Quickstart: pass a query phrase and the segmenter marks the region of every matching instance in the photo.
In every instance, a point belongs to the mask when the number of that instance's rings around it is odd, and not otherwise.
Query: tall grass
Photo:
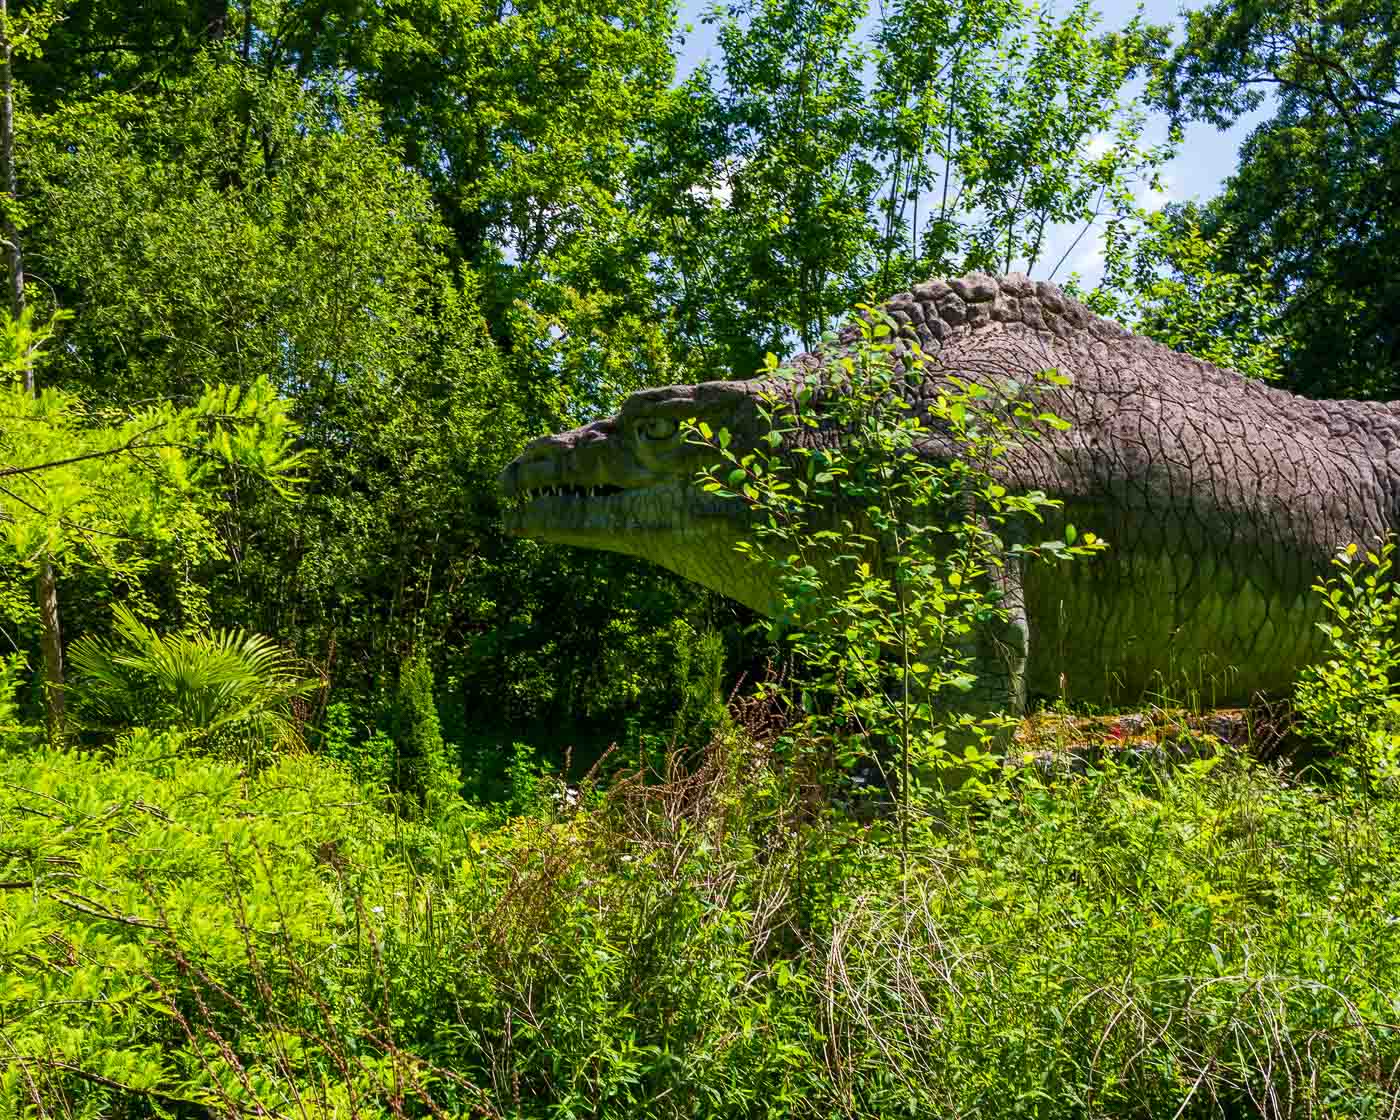
[[[217,759],[174,759],[168,737],[139,736],[110,761],[47,752],[0,762],[0,1107],[4,1115],[810,1117],[1390,1117],[1400,1115],[1400,873],[1395,803],[1303,782],[1229,754],[1164,771],[1107,767],[1047,784],[1027,770],[983,799],[916,820],[906,876],[886,823],[834,812],[824,776],[775,755],[772,715],[754,708],[700,757],[611,785],[544,788],[537,810],[497,826],[464,805],[432,826],[387,817],[338,769],[316,758],[289,758],[252,777]]]

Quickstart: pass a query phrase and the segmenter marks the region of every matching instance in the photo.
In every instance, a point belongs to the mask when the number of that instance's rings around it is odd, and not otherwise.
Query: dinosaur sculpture
[[[1008,376],[1025,380],[1050,367],[1072,379],[1068,387],[1052,390],[1045,406],[1072,424],[1028,444],[1005,465],[1011,485],[1041,490],[1064,503],[1063,518],[1110,541],[1108,553],[1066,566],[1028,562],[1004,574],[1013,616],[1000,652],[1001,705],[1019,710],[1028,692],[1053,696],[1063,685],[1076,698],[1129,702],[1155,690],[1197,689],[1203,701],[1222,704],[1289,688],[1298,669],[1321,652],[1316,597],[1310,590],[1339,548],[1353,541],[1369,547],[1400,526],[1400,404],[1304,399],[1167,349],[1098,317],[1045,281],[975,274],[946,282],[933,280],[890,299],[884,308],[900,326],[894,359],[908,362],[908,344],[917,340],[924,354],[921,392],[930,395],[947,372],[973,380]],[[679,421],[691,416],[731,430],[738,445],[764,434],[754,398],[770,383],[756,379],[650,389],[631,394],[616,416],[531,443],[501,476],[508,530],[517,535],[641,556],[765,612],[773,597],[760,569],[732,549],[745,531],[741,505],[704,494],[692,481],[704,451],[686,443]],[[792,364],[819,376],[822,355],[802,355]]]

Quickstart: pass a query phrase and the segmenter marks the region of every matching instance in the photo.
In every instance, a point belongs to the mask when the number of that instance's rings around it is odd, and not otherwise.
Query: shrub
[[[1042,492],[1012,493],[998,481],[1008,450],[1036,437],[1039,425],[1069,426],[1036,406],[1036,387],[1014,383],[986,385],[943,373],[937,395],[915,399],[909,388],[933,374],[916,343],[896,361],[894,322],[880,309],[865,307],[856,338],[839,348],[829,344],[821,374],[785,369],[769,354],[769,384],[758,408],[767,430],[753,448],[732,445],[731,433],[696,422],[690,440],[709,449],[716,464],[699,474],[700,487],[747,510],[750,530],[737,548],[767,569],[776,586],[771,632],[794,653],[790,686],[804,715],[794,742],[814,741],[838,769],[871,762],[892,773],[885,783],[900,790],[903,815],[919,777],[946,786],[992,766],[984,743],[1005,726],[995,713],[1024,691],[1023,664],[999,654],[1024,640],[1025,620],[1012,614],[1010,591],[1019,591],[1019,581],[1004,574],[1032,557],[1075,558],[1102,550],[1105,543],[1068,525],[1063,539],[1030,545],[1030,526],[1060,504]],[[979,681],[976,675],[1004,662],[1003,682]],[[1045,371],[1045,382],[1067,384],[1055,371]]]
[[[204,634],[159,633],[122,604],[113,606],[113,638],[105,639],[86,634],[72,643],[67,654],[76,674],[70,685],[79,713],[111,732],[142,726],[180,731],[182,743],[204,749],[228,752],[249,762],[265,762],[273,754],[302,748],[301,730],[291,703],[321,683],[304,677],[301,664],[269,638],[233,629]]]
[[[393,767],[389,782],[401,812],[435,814],[443,810],[460,795],[460,780],[443,738],[434,693],[434,680],[431,667],[423,655],[415,653],[402,662],[392,710],[390,734],[393,740]]]
[[[1400,598],[1391,581],[1395,543],[1387,539],[1376,552],[1364,551],[1352,543],[1332,561],[1337,575],[1314,586],[1327,617],[1318,624],[1326,635],[1330,657],[1304,669],[1295,688],[1295,704],[1305,732],[1329,750],[1332,764],[1350,783],[1373,794],[1393,792],[1400,781],[1400,703],[1393,681],[1400,669]]]

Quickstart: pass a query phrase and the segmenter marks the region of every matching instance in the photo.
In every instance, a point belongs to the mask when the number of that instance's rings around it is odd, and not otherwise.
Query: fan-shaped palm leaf
[[[299,741],[289,701],[318,685],[305,677],[296,658],[265,636],[230,628],[203,635],[159,634],[123,605],[116,605],[112,638],[82,637],[69,646],[69,660],[77,675],[70,686],[79,709],[107,723],[174,728],[204,740],[229,738],[284,748]]]

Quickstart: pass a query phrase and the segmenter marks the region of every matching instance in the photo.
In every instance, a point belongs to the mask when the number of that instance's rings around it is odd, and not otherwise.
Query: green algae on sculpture
[[[1001,651],[1019,685],[1005,702],[1019,708],[1026,692],[1125,702],[1157,690],[1196,689],[1207,704],[1246,700],[1257,691],[1283,691],[1322,648],[1312,588],[1337,550],[1354,541],[1370,548],[1400,522],[1400,404],[1302,399],[1138,337],[1097,316],[1046,282],[975,274],[947,282],[933,280],[887,301],[883,308],[900,326],[891,358],[918,372],[911,403],[933,398],[950,375],[986,385],[1056,369],[1071,383],[1045,391],[1042,406],[1070,423],[1010,451],[999,467],[1008,488],[1039,490],[1064,504],[1057,517],[1111,541],[1111,551],[1087,564],[1007,566],[1017,608],[1016,642]],[[736,446],[753,446],[767,431],[758,402],[783,388],[770,377],[643,390],[629,397],[615,416],[531,443],[501,476],[509,530],[518,535],[640,556],[768,613],[776,597],[768,574],[734,550],[749,530],[741,503],[704,493],[693,480],[710,452],[687,441],[681,424],[691,418],[731,431]],[[820,379],[830,353],[800,355],[791,364],[802,377]],[[951,450],[931,437],[925,453],[945,458]],[[818,442],[837,438],[818,427],[799,437]],[[854,343],[860,330],[848,327],[841,341]]]

